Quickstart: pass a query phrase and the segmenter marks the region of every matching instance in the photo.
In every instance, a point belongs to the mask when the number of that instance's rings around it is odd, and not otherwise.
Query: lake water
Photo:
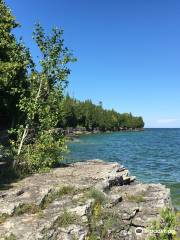
[[[96,158],[108,161],[118,162],[126,167],[130,170],[131,175],[135,175],[137,179],[143,182],[156,183],[162,183],[170,187],[174,206],[180,210],[180,129],[145,129],[145,131],[139,132],[119,132],[98,134],[82,136],[76,142],[72,142],[69,144],[70,152],[67,157],[67,161],[83,161]]]

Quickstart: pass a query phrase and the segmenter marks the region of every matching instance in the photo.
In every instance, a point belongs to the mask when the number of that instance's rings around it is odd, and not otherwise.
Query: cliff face
[[[13,184],[10,190],[0,191],[0,239],[8,239],[7,236],[11,239],[28,240],[48,239],[53,240],[73,240],[78,239],[82,240],[109,239],[128,239],[146,239],[148,233],[147,229],[154,220],[158,219],[161,208],[171,207],[170,195],[170,191],[161,184],[143,184],[136,181],[135,177],[129,176],[128,170],[116,163],[108,163],[98,160],[72,164],[61,168],[55,169],[48,173],[33,175]]]

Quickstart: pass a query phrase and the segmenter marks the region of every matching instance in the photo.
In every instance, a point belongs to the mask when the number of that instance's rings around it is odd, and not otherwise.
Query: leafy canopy
[[[11,13],[10,9],[6,6],[3,0],[0,0],[0,105],[1,119],[4,118],[4,127],[9,127],[9,125],[14,126],[17,122],[20,117],[19,109],[16,106],[18,102],[21,90],[27,88],[27,81],[26,77],[27,77],[28,68],[33,65],[28,49],[24,46],[22,42],[18,42],[15,37],[12,33],[12,30],[19,26],[16,22],[14,17]]]

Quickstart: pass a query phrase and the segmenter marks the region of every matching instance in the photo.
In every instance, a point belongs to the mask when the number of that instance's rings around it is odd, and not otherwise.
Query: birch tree
[[[64,136],[56,132],[55,128],[62,116],[62,104],[64,95],[64,91],[68,83],[68,75],[70,74],[69,63],[76,60],[69,49],[64,46],[63,31],[55,28],[52,29],[52,33],[50,35],[46,35],[43,28],[37,23],[33,36],[41,52],[41,58],[38,67],[30,72],[28,80],[29,87],[21,95],[18,107],[26,116],[26,120],[24,124],[18,126],[17,133],[17,137],[16,141],[12,141],[11,143],[16,153],[13,165],[15,169],[24,169],[33,172],[52,167],[56,165],[62,158],[62,153],[66,148],[64,138]]]

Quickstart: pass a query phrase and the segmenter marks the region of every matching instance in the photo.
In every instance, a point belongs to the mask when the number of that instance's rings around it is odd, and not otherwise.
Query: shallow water
[[[98,134],[83,136],[80,137],[78,142],[72,142],[69,144],[70,152],[66,158],[67,161],[83,161],[96,158],[105,160],[118,162],[126,167],[130,170],[131,174],[136,176],[141,181],[155,183],[163,183],[170,187],[174,206],[180,210],[180,129],[145,129],[145,131],[139,132],[119,132]]]

